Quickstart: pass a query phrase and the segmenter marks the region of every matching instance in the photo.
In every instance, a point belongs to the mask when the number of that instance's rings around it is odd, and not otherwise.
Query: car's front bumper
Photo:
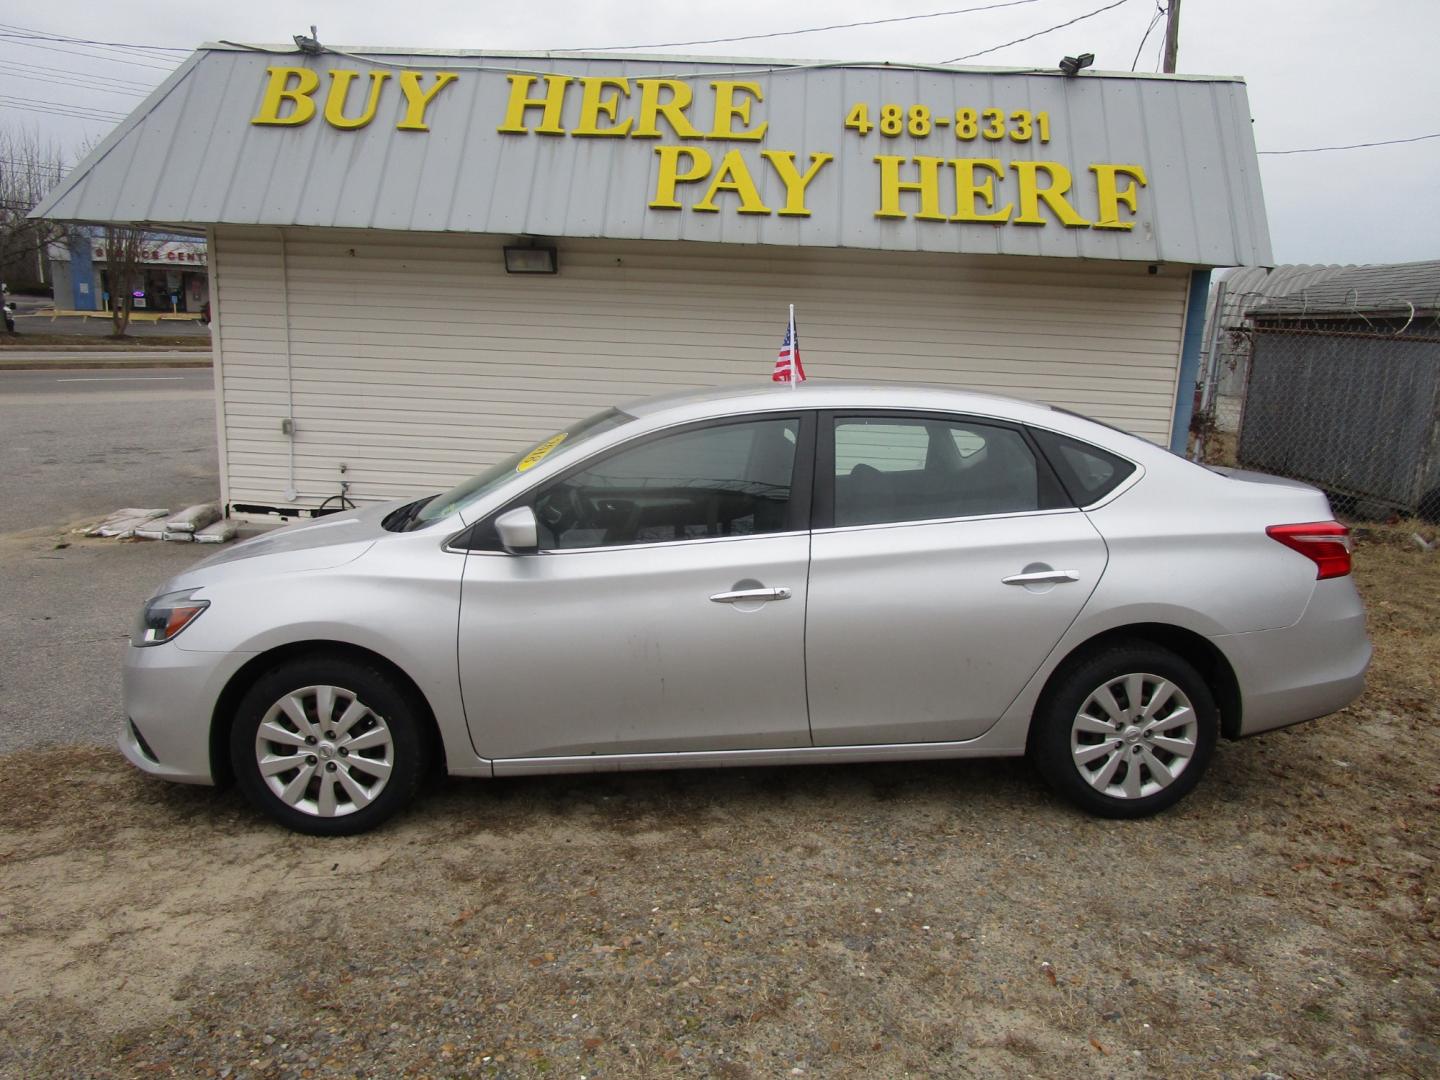
[[[119,735],[119,747],[126,758],[139,769],[158,777],[181,783],[213,784],[215,780],[211,762],[210,731],[216,701],[231,676],[249,659],[249,654],[189,652],[169,644],[143,648],[129,647],[123,667],[124,706],[127,719]]]
[[[1230,661],[1241,690],[1243,709],[1239,734],[1245,737],[1337,712],[1360,696],[1371,654],[1363,607],[1351,577],[1318,582],[1303,616],[1292,627],[1212,638]]]

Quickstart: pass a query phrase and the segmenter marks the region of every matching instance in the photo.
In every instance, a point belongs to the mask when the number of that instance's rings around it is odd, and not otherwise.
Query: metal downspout
[[[1183,456],[1186,452],[1198,376],[1210,273],[1209,269],[1191,270],[1187,306],[1182,341],[1182,347],[1170,446],[1172,452]]]

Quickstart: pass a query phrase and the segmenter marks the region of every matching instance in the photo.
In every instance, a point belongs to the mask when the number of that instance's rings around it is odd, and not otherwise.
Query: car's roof
[[[1102,446],[1133,460],[1151,461],[1172,456],[1164,448],[1117,428],[1073,412],[1030,401],[936,384],[828,380],[804,382],[793,388],[787,384],[760,382],[681,391],[626,402],[617,407],[647,426],[659,427],[744,413],[799,409],[864,409],[929,410],[1006,420],[1061,432]]]
[[[623,403],[618,408],[631,415],[644,418],[664,413],[694,412],[698,415],[716,415],[759,408],[876,408],[935,409],[1017,417],[1035,411],[1050,412],[1050,406],[1008,397],[935,384],[862,382],[843,380],[806,381],[795,387],[785,384],[767,383],[721,386],[675,392]]]

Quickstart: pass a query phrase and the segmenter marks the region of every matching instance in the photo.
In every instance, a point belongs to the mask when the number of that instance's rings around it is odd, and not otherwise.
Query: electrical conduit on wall
[[[298,492],[296,483],[295,442],[296,435],[293,402],[293,364],[291,348],[291,327],[288,282],[288,257],[285,230],[278,230],[280,249],[280,274],[282,301],[282,315],[284,335],[286,391],[287,399],[286,411],[289,427],[287,434],[288,450],[288,481],[284,496],[286,502],[293,505],[298,500]]]

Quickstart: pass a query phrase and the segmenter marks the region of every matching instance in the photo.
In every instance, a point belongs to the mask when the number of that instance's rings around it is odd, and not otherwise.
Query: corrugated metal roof
[[[1333,272],[1312,279],[1279,295],[1267,296],[1250,311],[1251,316],[1296,315],[1331,316],[1349,314],[1374,315],[1417,315],[1440,314],[1440,260],[1397,264],[1368,265],[1333,268]]]
[[[1258,267],[1241,267],[1228,270],[1218,277],[1210,292],[1205,327],[1206,350],[1214,339],[1215,321],[1218,314],[1226,331],[1243,327],[1251,310],[1273,298],[1301,290],[1329,279],[1354,267],[1339,265],[1319,265],[1291,264],[1272,268]],[[1221,281],[1225,285],[1223,309],[1217,312],[1216,299]]]
[[[413,51],[330,52],[314,58],[291,51],[211,46],[196,52],[75,170],[36,214],[68,220],[133,222],[188,227],[216,224],[289,225],[809,246],[1077,257],[1218,266],[1269,263],[1269,237],[1244,85],[1238,81],[1016,71],[632,57],[438,54]],[[736,79],[757,84],[764,98],[754,111],[769,127],[760,141],[562,137],[499,133],[511,87],[506,74],[527,73],[694,80],[700,130],[711,124],[711,80]],[[1059,161],[1074,174],[1071,198],[1087,220],[1099,217],[1094,163],[1139,164],[1148,175],[1130,231],[1063,226],[1046,210],[1043,226],[916,220],[917,196],[902,195],[903,220],[878,217],[880,155],[905,158],[907,181],[920,174],[913,157],[996,159],[995,204],[1016,201],[1019,181],[1011,162]],[[461,76],[428,106],[429,132],[396,129],[405,107],[395,78],[388,80],[374,121],[356,130],[338,130],[320,119],[290,127],[254,125],[271,65],[331,70],[454,71]],[[736,149],[749,164],[766,208],[785,205],[785,187],[763,151],[792,151],[802,172],[811,154],[834,154],[806,191],[807,216],[737,212],[734,192],[721,192],[719,213],[694,212],[705,184],[681,185],[686,210],[651,209],[658,178],[656,143],[690,145],[715,159]],[[999,110],[1000,137],[957,139],[957,124],[927,123],[924,136],[909,134],[910,110],[917,105],[950,119],[958,109]],[[874,120],[884,105],[898,105],[906,119],[898,137],[847,130],[843,120],[855,104],[866,103]],[[1052,141],[1017,140],[1021,112],[1049,117]],[[941,165],[943,198],[956,206],[959,168]],[[579,89],[573,87],[564,110],[567,131],[579,116]]]

